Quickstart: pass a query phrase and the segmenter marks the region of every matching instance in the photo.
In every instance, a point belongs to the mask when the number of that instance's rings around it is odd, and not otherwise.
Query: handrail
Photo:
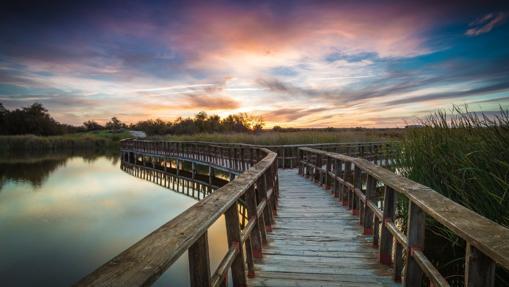
[[[230,268],[235,286],[241,286],[246,284],[244,261],[248,263],[248,273],[254,276],[253,257],[261,256],[262,245],[266,240],[266,231],[271,231],[278,193],[278,184],[276,154],[270,150],[246,145],[215,147],[205,143],[187,143],[177,142],[143,141],[129,139],[121,142],[123,157],[130,161],[135,160],[140,156],[154,155],[171,157],[176,155],[189,159],[195,159],[207,163],[222,165],[230,169],[243,172],[230,182],[223,186],[127,249],[111,260],[77,282],[76,286],[148,286],[155,282],[184,252],[188,250],[191,286],[218,286],[225,278]],[[214,274],[210,276],[207,236],[207,230],[224,213],[226,222],[229,250]],[[242,199],[246,202],[248,213],[248,222],[242,230],[239,222],[238,203]]]
[[[277,153],[278,157],[278,167],[283,169],[288,168],[296,168],[298,165],[298,148],[303,147],[309,147],[364,158],[376,161],[381,165],[386,165],[390,164],[390,160],[394,159],[394,154],[397,150],[398,142],[394,141],[353,142],[333,143],[294,144],[280,145],[243,144],[241,143],[225,143],[201,141],[176,141],[173,143],[188,144],[199,144],[219,147],[224,146],[228,146],[232,147],[237,146],[248,146],[261,148],[265,148]]]
[[[406,286],[420,286],[424,274],[437,286],[448,286],[447,282],[423,254],[424,243],[425,217],[430,216],[466,241],[467,245],[465,274],[467,286],[493,286],[495,278],[495,264],[509,270],[509,229],[502,226],[451,200],[430,188],[394,173],[365,159],[355,158],[348,156],[305,147],[299,149],[299,174],[311,177],[332,190],[341,201],[359,215],[366,234],[373,234],[374,244],[379,246],[380,262],[390,266],[392,259],[392,242],[396,241],[396,253],[394,265],[395,279],[399,279],[402,265],[402,248],[406,249],[407,264],[405,276]],[[394,192],[404,195],[409,201],[407,235],[403,234],[394,224],[395,206],[396,201]],[[376,196],[377,183],[383,183],[384,189],[383,210],[378,208],[374,200]],[[381,224],[381,235],[379,230]]]

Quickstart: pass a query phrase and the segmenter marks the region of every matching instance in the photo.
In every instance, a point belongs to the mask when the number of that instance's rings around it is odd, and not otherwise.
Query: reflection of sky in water
[[[74,157],[67,160],[65,166],[57,168],[39,187],[34,188],[29,182],[6,180],[0,192],[0,277],[4,286],[18,286],[39,285],[64,286],[71,284],[195,203],[193,199],[121,172],[118,161],[114,163],[103,156],[92,162],[85,162],[81,157]],[[224,221],[220,220],[209,231],[211,266],[213,271],[226,251]],[[169,285],[176,286],[187,285],[188,279],[187,257],[186,253],[155,285]]]

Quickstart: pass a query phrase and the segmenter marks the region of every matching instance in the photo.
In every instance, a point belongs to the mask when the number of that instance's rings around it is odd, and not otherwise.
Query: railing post
[[[286,164],[286,147],[282,147],[282,168],[285,169],[287,165]]]
[[[268,173],[264,172],[261,177],[262,178],[263,186],[263,195],[266,200],[266,205],[265,212],[266,216],[269,220],[267,224],[267,219],[266,221],[267,227],[269,232],[272,231],[272,225],[275,221],[273,214],[272,202],[271,201],[268,197],[267,193],[269,188],[267,177]]]
[[[235,203],[225,212],[225,217],[227,232],[227,236],[228,244],[230,248],[236,248],[238,252],[231,266],[232,276],[233,282],[233,286],[238,287],[243,287],[247,285],[245,273],[244,258],[244,254],[243,249],[241,245],[241,239],[239,218],[239,214],[238,210],[237,203]]]
[[[495,262],[488,257],[475,247],[468,243],[466,249],[465,268],[465,286],[472,287],[491,287],[495,286],[495,272],[496,266]]]
[[[364,210],[363,219],[364,235],[367,235],[372,234],[373,230],[373,214],[374,214],[370,207],[368,206],[368,202],[372,200],[376,195],[375,188],[376,190],[376,184],[377,182],[375,178],[370,175],[367,175],[366,200],[365,198],[363,212]]]
[[[270,222],[270,221],[267,223],[267,217],[265,212],[265,210],[259,218],[259,229],[263,245],[267,243],[266,229],[266,225],[271,223]],[[255,188],[257,201],[256,206],[258,206],[263,199],[267,197],[265,196],[264,195],[263,188],[261,181],[261,177],[257,179],[256,186],[256,190]]]
[[[208,237],[206,231],[188,250],[189,265],[190,279],[192,287],[210,286],[210,264],[209,260]]]
[[[358,206],[358,197],[355,190],[357,189],[361,190],[362,188],[361,175],[361,171],[359,167],[355,166],[354,170],[353,183],[354,188],[351,195],[350,206],[354,215],[359,215]]]
[[[299,175],[303,176],[304,175],[304,171],[303,164],[302,162],[304,158],[303,157],[303,151],[299,149],[298,150],[298,163],[297,161],[298,167],[298,171]]]
[[[322,184],[322,173],[320,172],[322,163],[321,154],[316,154],[315,172],[315,176],[314,181],[316,182],[317,180],[320,185]]]
[[[380,245],[379,253],[380,263],[387,265],[391,265],[392,261],[391,255],[392,253],[393,237],[387,228],[385,224],[388,222],[393,222],[395,213],[395,200],[394,191],[390,186],[385,186],[383,206],[383,215]]]
[[[327,155],[326,162],[325,180],[325,189],[330,189],[331,187],[331,178],[329,172],[332,171],[331,168],[331,158],[328,156]]]
[[[346,189],[344,184],[343,184],[341,188],[342,188],[342,197],[343,195],[342,201],[342,205],[345,206],[349,207],[350,203],[349,204],[350,200],[351,193]],[[343,182],[344,183],[347,183],[351,175],[351,162],[345,162],[347,161],[344,162],[345,166],[342,176]]]
[[[333,193],[335,198],[339,198],[339,186],[337,178],[338,178],[339,174],[339,164],[337,159],[334,159],[333,162],[333,167],[334,175],[332,179],[333,180],[332,185],[332,193]]]
[[[262,258],[262,241],[260,233],[260,228],[263,228],[263,224],[262,226],[260,220],[257,213],[257,207],[255,189],[253,185],[246,193],[246,203],[248,211],[248,219],[254,218],[255,222],[253,229],[250,235],[252,250],[253,256],[256,258]]]
[[[407,236],[408,240],[407,257],[407,262],[405,280],[405,286],[421,286],[422,283],[423,273],[415,259],[413,257],[413,250],[424,250],[425,230],[425,213],[417,205],[410,201],[409,203],[408,218]]]
[[[394,245],[395,251],[394,253],[393,280],[397,282],[401,282],[401,278],[403,267],[403,247],[398,241],[394,240]]]

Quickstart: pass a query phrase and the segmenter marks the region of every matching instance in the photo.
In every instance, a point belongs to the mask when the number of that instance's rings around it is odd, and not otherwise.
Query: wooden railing
[[[272,150],[278,154],[278,164],[279,168],[297,168],[299,163],[298,152],[299,148],[304,147],[312,148],[357,157],[368,159],[380,165],[388,165],[395,158],[395,154],[398,150],[398,142],[390,142],[365,142],[333,143],[311,144],[274,145],[263,145],[262,147]]]
[[[424,254],[426,216],[430,217],[450,230],[466,242],[465,286],[494,286],[496,264],[509,270],[509,229],[497,224],[443,196],[430,188],[398,175],[367,160],[309,148],[299,148],[299,174],[310,178],[331,191],[338,200],[358,215],[365,234],[372,234],[374,246],[378,247],[380,262],[387,265],[393,265],[395,280],[401,280],[405,257],[405,271],[403,275],[406,286],[421,286],[425,275],[433,286],[449,286],[447,282]],[[406,235],[395,225],[397,195],[403,195],[409,201]],[[383,198],[379,203],[376,193],[378,187],[384,187]]]
[[[218,170],[228,173],[231,181],[204,198],[191,207],[79,281],[76,286],[147,286],[155,282],[184,252],[188,250],[190,280],[191,286],[225,286],[230,269],[234,286],[246,286],[245,261],[248,276],[254,276],[253,258],[261,257],[262,244],[266,243],[266,232],[271,230],[277,205],[278,191],[278,183],[276,153],[267,149],[246,145],[218,145],[209,143],[189,142],[161,142],[130,140],[125,140],[121,142],[122,160],[128,164],[165,172],[174,165],[176,172],[184,170],[182,162],[191,163],[191,182],[196,182],[196,165],[207,166],[209,171],[209,184],[214,176],[209,170]],[[210,269],[207,230],[223,214],[225,218],[229,250],[211,276]],[[243,228],[240,223],[238,205],[242,200],[247,208],[248,221]]]

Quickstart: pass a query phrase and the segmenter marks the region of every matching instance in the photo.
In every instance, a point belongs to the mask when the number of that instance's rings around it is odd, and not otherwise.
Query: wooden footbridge
[[[426,217],[437,221],[466,242],[464,275],[466,286],[495,286],[495,268],[509,269],[509,230],[448,199],[429,188],[397,175],[385,167],[391,164],[395,149],[393,143],[371,143],[276,146],[261,146],[196,142],[165,142],[126,140],[121,143],[122,169],[131,174],[194,197],[200,201],[79,281],[76,286],[147,286],[152,284],[178,259],[188,251],[190,286],[398,286],[401,281],[407,286],[450,286],[426,256],[425,231]],[[210,270],[207,229],[223,215],[226,222],[226,234],[229,248],[216,270]],[[399,213],[398,202],[406,204],[408,217],[402,219]]]

